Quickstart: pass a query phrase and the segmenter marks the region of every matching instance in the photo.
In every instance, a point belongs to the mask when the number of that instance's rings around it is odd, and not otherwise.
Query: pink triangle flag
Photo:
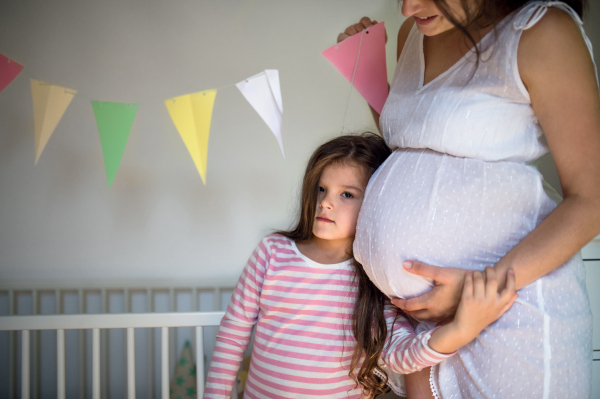
[[[0,55],[0,92],[2,92],[5,87],[23,70],[23,66],[1,54]]]
[[[357,90],[374,109],[380,114],[388,95],[388,86],[385,47],[385,33],[384,22],[374,25],[323,51],[321,53]]]

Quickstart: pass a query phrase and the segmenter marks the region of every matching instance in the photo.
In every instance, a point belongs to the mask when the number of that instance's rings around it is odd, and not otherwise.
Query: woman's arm
[[[571,257],[600,232],[600,98],[592,60],[579,30],[572,18],[562,11],[550,8],[542,19],[531,28],[523,32],[518,52],[518,62],[520,75],[530,95],[533,108],[543,129],[556,165],[565,200],[539,225],[494,266],[500,276],[505,276],[509,267],[515,271],[517,289],[524,287],[552,271]],[[441,320],[452,316],[460,298],[464,271],[451,268],[439,268],[412,261],[410,272],[434,279],[436,285],[433,290],[423,296],[407,300],[396,299],[392,302],[415,318],[429,320]],[[498,287],[503,288],[504,282],[501,278]]]
[[[534,111],[543,129],[558,172],[565,200],[536,228],[494,266],[499,271],[513,267],[517,278],[517,288],[522,288],[550,272],[570,258],[600,232],[600,98],[593,63],[580,31],[570,16],[561,10],[550,8],[542,19],[530,29],[523,32],[518,52],[519,71],[530,96]]]
[[[349,26],[344,32],[339,34],[337,40],[338,43],[363,30],[377,23],[375,20],[371,21],[369,17],[362,17],[359,23]],[[414,18],[405,20],[398,32],[397,49],[397,62],[400,57],[401,53],[410,31],[414,23]],[[370,110],[374,119],[376,125],[379,131],[379,121],[380,115],[374,108],[369,105]],[[386,43],[387,41],[387,32],[386,34]]]

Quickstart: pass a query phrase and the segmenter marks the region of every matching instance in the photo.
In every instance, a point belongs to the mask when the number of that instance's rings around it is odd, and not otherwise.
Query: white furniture
[[[132,399],[136,398],[135,369],[135,353],[134,328],[140,328],[161,327],[161,399],[169,399],[169,327],[195,327],[195,337],[196,359],[203,359],[203,327],[208,326],[218,326],[225,312],[181,312],[177,313],[106,314],[8,316],[0,317],[0,330],[20,330],[21,338],[21,399],[30,399],[30,330],[56,330],[57,344],[56,366],[57,386],[57,399],[66,399],[65,352],[65,329],[92,329],[93,334],[92,385],[92,399],[101,399],[100,372],[100,329],[126,328],[127,332],[127,398]],[[204,363],[200,360],[197,364],[197,391],[200,397],[204,389]]]
[[[593,365],[592,388],[592,398],[600,398],[600,289],[600,235],[582,249],[582,254],[586,268],[586,274],[587,288],[593,315]]]
[[[0,283],[0,351],[0,368],[5,375],[0,375],[0,397],[38,398],[58,393],[58,399],[75,394],[82,399],[91,396],[95,399],[114,397],[135,397],[137,387],[138,396],[168,399],[169,379],[185,340],[189,340],[196,356],[198,392],[204,387],[205,367],[209,363],[217,329],[236,282],[204,279],[183,281],[142,281],[40,282]]]

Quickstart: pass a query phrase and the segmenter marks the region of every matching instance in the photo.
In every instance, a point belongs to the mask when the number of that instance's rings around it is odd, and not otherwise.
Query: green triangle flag
[[[98,127],[107,177],[109,188],[112,184],[121,161],[124,151],[139,105],[140,104],[134,104],[111,102],[92,101],[92,105]]]

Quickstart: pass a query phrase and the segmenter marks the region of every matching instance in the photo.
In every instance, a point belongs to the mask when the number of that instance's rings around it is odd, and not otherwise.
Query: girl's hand
[[[465,276],[464,285],[459,306],[453,321],[436,329],[430,337],[428,344],[432,349],[440,353],[453,353],[473,340],[482,330],[495,321],[511,307],[518,296],[515,292],[515,277],[512,269],[507,272],[506,287],[499,293],[496,273],[492,267],[486,267],[484,273],[468,271]]]
[[[483,273],[478,271],[468,271],[465,276],[464,286],[462,296],[453,322],[462,336],[475,338],[481,331],[501,317],[513,304],[518,297],[515,291],[515,275],[512,269],[508,270],[506,278],[506,287],[498,294],[498,282],[496,272],[493,268],[488,266]]]
[[[371,19],[367,17],[362,17],[359,23],[349,26],[344,32],[339,34],[337,40],[338,43],[363,30],[373,25],[377,24],[376,20],[371,21]],[[386,34],[386,43],[387,41],[387,32]]]
[[[404,299],[396,298],[392,299],[392,303],[410,316],[416,319],[429,321],[440,322],[451,319],[454,316],[459,304],[463,290],[463,285],[465,273],[464,269],[438,267],[415,261],[408,261],[402,266],[411,273],[423,276],[434,280],[434,288],[430,291],[420,296],[409,299]]]

